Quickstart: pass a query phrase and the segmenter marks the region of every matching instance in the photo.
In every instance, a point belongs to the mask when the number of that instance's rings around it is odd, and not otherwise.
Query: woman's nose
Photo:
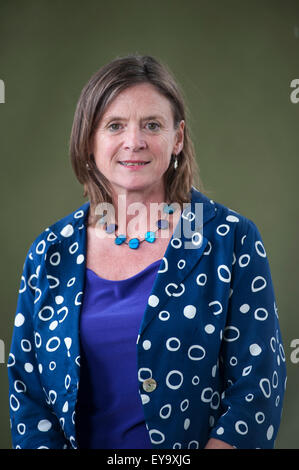
[[[146,143],[141,131],[139,127],[137,126],[131,126],[133,127],[128,127],[125,133],[124,142],[124,148],[129,150],[134,151],[142,149],[146,147]]]

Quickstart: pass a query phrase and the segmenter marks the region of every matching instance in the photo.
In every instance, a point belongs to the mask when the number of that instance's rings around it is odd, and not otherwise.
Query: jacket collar
[[[205,235],[204,226],[215,217],[217,209],[214,203],[192,186],[191,193],[191,202],[185,206],[182,212],[181,217],[175,229],[160,265],[145,312],[139,332],[140,336],[152,319],[158,316],[170,297],[179,297],[184,294],[185,288],[184,281],[204,253],[209,241]]]
[[[150,303],[147,305],[140,330],[140,334],[149,323],[161,310],[171,296],[179,297],[183,293],[184,287],[184,280],[201,257],[209,242],[204,233],[204,226],[217,215],[214,203],[192,186],[191,193],[191,202],[184,206],[181,216],[172,236],[160,265],[150,297]],[[76,292],[83,294],[85,278],[86,259],[87,221],[91,203],[87,202],[78,209],[49,227],[49,232],[48,238],[51,242],[45,261],[46,273],[54,296],[61,296],[64,300],[66,305],[74,305],[71,290],[66,290],[64,284],[60,283],[52,288],[51,281],[58,278],[59,270],[63,270],[69,277],[76,276]],[[71,256],[66,256],[62,267],[51,263],[51,256],[57,251],[58,245],[65,252],[77,251]],[[79,295],[74,307],[77,319],[79,318],[81,306]]]
[[[91,202],[87,201],[75,211],[51,225],[47,230],[50,234],[47,236],[49,241],[53,242],[53,244],[67,241],[69,242],[76,238],[78,231],[82,229],[86,230],[86,226]],[[217,210],[213,201],[208,198],[199,191],[193,186],[192,187],[190,192],[191,198],[191,202],[185,205],[182,216],[185,224],[184,234],[188,234],[188,220],[193,225],[194,223],[192,213],[196,215],[196,227],[202,226],[215,216],[216,210]]]

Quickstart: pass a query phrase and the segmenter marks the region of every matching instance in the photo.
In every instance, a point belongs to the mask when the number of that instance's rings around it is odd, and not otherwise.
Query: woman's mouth
[[[118,162],[123,166],[133,168],[141,167],[146,165],[151,162],[135,161],[120,161],[122,162]]]

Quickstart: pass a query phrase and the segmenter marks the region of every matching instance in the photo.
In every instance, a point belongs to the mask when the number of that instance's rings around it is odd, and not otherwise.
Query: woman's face
[[[100,171],[110,182],[117,195],[131,191],[139,191],[148,193],[157,192],[164,195],[163,176],[169,165],[172,154],[177,154],[183,149],[184,124],[182,120],[178,129],[174,129],[173,115],[170,102],[150,84],[144,83],[133,86],[123,91],[110,103],[100,121],[92,141],[92,149],[97,167]]]

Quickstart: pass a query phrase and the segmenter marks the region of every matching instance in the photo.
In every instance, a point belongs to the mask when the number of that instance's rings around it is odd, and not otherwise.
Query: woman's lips
[[[135,161],[124,161],[118,163],[125,168],[127,168],[133,170],[138,170],[144,167],[151,162]]]

